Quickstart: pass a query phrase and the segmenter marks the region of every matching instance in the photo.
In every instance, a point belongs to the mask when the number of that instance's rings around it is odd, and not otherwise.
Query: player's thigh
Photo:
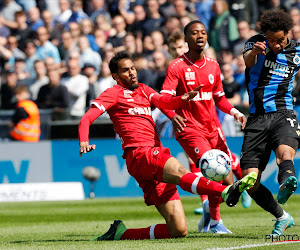
[[[240,161],[241,165],[241,169],[255,168],[259,168],[263,171],[269,160],[270,155],[272,149],[270,144],[269,146],[269,139],[270,133],[269,128],[271,123],[270,118],[268,121],[268,116],[264,116],[252,117],[250,116],[248,120],[246,128],[244,130],[245,133],[241,153],[241,157]]]
[[[186,235],[187,233],[187,226],[186,219],[184,211],[181,200],[171,200],[167,202],[157,207],[157,208],[160,213],[165,219],[167,225],[168,231],[171,237],[182,237]]]
[[[198,163],[197,162],[201,157],[204,153],[212,148],[209,141],[205,138],[206,137],[197,131],[190,128],[185,128],[185,133],[181,132],[176,138],[177,140],[188,155],[193,161],[196,165]]]

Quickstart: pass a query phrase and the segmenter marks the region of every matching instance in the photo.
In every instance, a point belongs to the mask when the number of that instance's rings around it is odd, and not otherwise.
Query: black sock
[[[276,202],[272,194],[264,185],[260,184],[260,185],[256,192],[249,194],[257,204],[265,210],[269,212],[277,218],[281,217],[283,214],[283,210],[280,205]]]
[[[278,181],[280,185],[289,177],[291,176],[295,176],[295,171],[293,162],[290,160],[286,160],[282,162],[282,163],[278,165],[279,169],[278,177]]]

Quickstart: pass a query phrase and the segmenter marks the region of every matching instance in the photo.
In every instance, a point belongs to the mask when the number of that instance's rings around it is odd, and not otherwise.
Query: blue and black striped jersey
[[[258,41],[262,42],[266,40],[266,55],[257,55],[257,63],[252,67],[246,69],[246,81],[250,105],[250,114],[260,114],[278,111],[281,110],[293,110],[293,100],[292,93],[293,87],[292,85],[300,66],[300,43],[293,41],[289,41],[289,43],[281,53],[275,54],[269,47],[268,42],[265,36],[260,34],[252,37],[245,43],[244,54],[253,48],[254,44]]]

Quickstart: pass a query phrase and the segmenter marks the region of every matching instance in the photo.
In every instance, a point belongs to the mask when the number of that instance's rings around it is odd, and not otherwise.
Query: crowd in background
[[[184,26],[192,20],[198,19],[206,26],[208,34],[208,44],[205,50],[207,55],[216,59],[220,65],[223,79],[223,85],[226,96],[233,105],[244,110],[248,108],[248,102],[245,84],[245,67],[242,54],[245,42],[249,38],[259,32],[258,23],[260,15],[266,10],[273,9],[283,9],[290,14],[294,21],[294,25],[289,38],[300,42],[300,0],[179,0],[33,0],[5,0],[0,2],[0,57],[1,91],[0,110],[15,108],[15,98],[14,89],[19,85],[27,86],[31,94],[31,99],[38,105],[39,109],[53,109],[57,115],[53,119],[62,119],[67,109],[71,118],[80,118],[93,99],[106,89],[116,84],[109,71],[108,63],[115,53],[122,50],[127,50],[132,54],[138,73],[139,82],[144,83],[159,91],[163,83],[167,67],[172,59],[168,50],[167,39],[174,32],[183,32]],[[300,104],[300,76],[294,84],[296,111]]]

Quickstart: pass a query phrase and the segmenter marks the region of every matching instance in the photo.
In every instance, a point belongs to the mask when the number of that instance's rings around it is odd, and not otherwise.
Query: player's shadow
[[[222,234],[210,234],[202,233],[204,234],[194,233],[190,233],[184,238],[202,238],[200,239],[207,238],[211,239],[214,238],[220,238],[237,239],[261,239],[260,237],[254,236],[245,236],[241,235],[227,234],[226,235]]]
[[[37,240],[25,240],[13,241],[9,243],[16,244],[32,244],[33,242],[37,243],[50,242],[80,242],[89,241],[95,236],[93,235],[85,235],[79,234],[81,235],[65,235],[65,236],[70,238],[68,239],[61,239]],[[90,237],[87,239],[70,239],[72,237]]]

